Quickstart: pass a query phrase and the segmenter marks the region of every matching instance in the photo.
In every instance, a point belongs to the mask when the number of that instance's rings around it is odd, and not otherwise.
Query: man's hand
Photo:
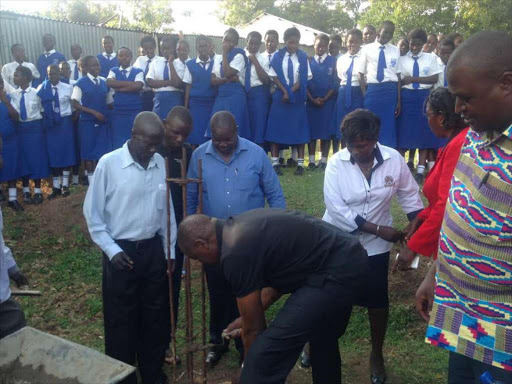
[[[225,330],[223,330],[222,335],[223,338],[228,340],[237,338],[241,337],[242,333],[242,321],[241,317],[236,318],[233,322],[229,324]]]
[[[122,251],[114,255],[114,256],[111,261],[112,264],[116,270],[120,271],[124,271],[133,269],[133,264],[134,264],[131,258]]]
[[[28,286],[29,284],[28,280],[24,274],[20,271],[18,271],[11,276],[10,277],[16,284],[20,289],[23,286]]]
[[[434,263],[429,272],[422,283],[418,289],[416,293],[415,302],[416,308],[419,313],[424,320],[428,322],[430,318],[430,312],[432,309],[434,299],[435,283],[435,277],[436,267],[437,263]]]
[[[395,243],[396,242],[402,240],[403,234],[399,231],[392,227],[388,226],[380,226],[378,232],[377,236],[389,242]]]

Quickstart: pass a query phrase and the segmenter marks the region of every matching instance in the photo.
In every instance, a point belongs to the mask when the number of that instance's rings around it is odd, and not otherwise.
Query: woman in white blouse
[[[336,226],[359,237],[369,256],[370,272],[366,291],[357,300],[357,304],[368,308],[372,342],[372,351],[370,356],[371,382],[375,384],[385,383],[386,377],[382,350],[386,331],[389,311],[388,288],[388,272],[390,252],[393,244],[402,239],[402,232],[392,227],[391,206],[392,199],[395,195],[410,221],[422,210],[423,206],[419,193],[419,188],[401,155],[396,150],[378,143],[380,119],[369,110],[359,109],[348,114],[344,119],[342,125],[342,134],[347,146],[330,159],[326,168],[324,184],[324,195],[326,210],[323,219]]]

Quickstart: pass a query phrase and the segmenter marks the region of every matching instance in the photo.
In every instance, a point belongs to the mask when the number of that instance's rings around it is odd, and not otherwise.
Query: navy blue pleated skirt
[[[135,118],[143,109],[135,109],[133,110],[114,110],[112,114],[110,126],[111,130],[112,150],[114,150],[122,147],[127,140],[131,138],[131,132]]]
[[[154,92],[151,90],[147,91],[143,91],[141,94],[142,106],[142,110],[145,111],[153,111],[154,103],[153,98],[154,100]]]
[[[43,129],[42,119],[38,120],[25,122],[20,122],[18,126],[18,136],[21,153],[22,167],[22,173],[32,179],[41,179],[49,176],[49,166],[45,135]]]
[[[75,134],[73,125],[72,116],[66,116],[61,118],[59,123],[46,128],[46,140],[49,162],[49,166],[53,168],[60,168],[72,166],[76,164],[76,159]]]
[[[237,82],[238,83],[228,83],[218,87],[218,93],[212,111],[212,115],[219,111],[229,111],[234,115],[238,128],[238,132],[239,136],[251,140],[249,118],[247,106],[247,99],[245,91],[241,84]],[[206,132],[206,137],[211,138],[211,129],[209,125]]]
[[[338,140],[342,138],[341,129],[341,125],[343,120],[347,114],[357,109],[364,108],[364,100],[360,86],[352,86],[351,91],[351,104],[348,108],[345,104],[345,86],[340,86],[334,109],[334,117],[332,118],[333,128],[332,128],[336,138]]]
[[[198,145],[202,144],[208,140],[205,134],[210,124],[210,119],[212,114],[212,110],[215,102],[215,97],[196,97],[190,96],[189,103],[189,110],[192,116],[193,124],[193,128],[191,134],[187,137],[187,142],[194,145]]]
[[[296,95],[296,102],[291,104],[282,102],[282,92],[277,89],[272,96],[272,100],[267,127],[265,135],[265,140],[272,143],[292,145],[303,144],[310,142],[310,131],[305,102],[298,101],[302,98],[297,90]]]
[[[250,130],[250,140],[258,144],[263,144],[265,135],[270,107],[270,95],[268,87],[262,85],[260,86],[252,87],[247,94],[247,103],[249,116]]]
[[[316,106],[308,100],[306,104],[306,108],[310,130],[310,139],[313,140],[319,139],[324,140],[328,140],[334,137],[335,133],[333,129],[334,128],[332,123],[333,113],[336,101],[336,98],[333,96],[321,107]]]
[[[368,84],[368,87],[364,102],[364,107],[372,111],[380,118],[381,123],[379,139],[379,143],[393,148],[397,148],[397,125],[395,116],[395,112],[397,104],[397,94],[398,90],[397,86],[397,82],[384,82],[382,83],[374,83]]]
[[[79,123],[80,149],[80,153],[82,160],[98,160],[105,154],[111,151],[112,146],[110,134],[108,129],[109,125],[100,123],[95,120],[80,120]]]
[[[164,91],[160,92],[155,92],[154,99],[154,103],[153,112],[159,116],[161,120],[164,120],[169,112],[176,106],[183,106],[184,104],[183,92],[177,91]]]

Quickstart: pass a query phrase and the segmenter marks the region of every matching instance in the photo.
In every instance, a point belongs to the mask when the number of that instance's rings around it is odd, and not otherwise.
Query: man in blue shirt
[[[202,158],[203,178],[203,211],[206,215],[221,219],[225,219],[253,209],[265,207],[265,199],[271,208],[287,208],[279,180],[266,154],[262,148],[248,140],[239,137],[235,120],[232,114],[226,111],[219,111],[210,119],[212,139],[196,149],[192,156],[188,172],[188,178],[198,178],[198,160]],[[239,314],[235,298],[230,285],[225,278],[219,265],[205,265],[210,301],[210,342],[217,345],[208,353],[207,362],[212,368],[227,350],[229,341],[222,341],[222,332]],[[198,190],[196,184],[189,184],[187,192],[187,214],[195,214],[198,206]],[[237,348],[243,358],[243,343],[237,342]]]

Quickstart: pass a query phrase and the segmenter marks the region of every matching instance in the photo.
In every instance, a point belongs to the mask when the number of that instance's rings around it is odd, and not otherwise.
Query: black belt
[[[157,234],[156,233],[153,237],[146,239],[133,241],[129,240],[116,240],[114,241],[120,245],[121,245],[125,244],[133,247],[138,251],[139,251],[148,247],[151,243],[153,241],[157,238]]]

